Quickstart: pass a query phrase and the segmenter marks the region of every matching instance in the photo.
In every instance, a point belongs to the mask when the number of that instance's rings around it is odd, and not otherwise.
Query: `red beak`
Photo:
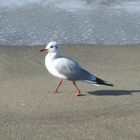
[[[42,52],[46,51],[47,53],[48,49],[41,49],[40,52]]]

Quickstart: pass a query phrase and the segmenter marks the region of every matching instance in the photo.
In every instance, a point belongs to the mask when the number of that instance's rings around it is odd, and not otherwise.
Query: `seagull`
[[[76,82],[77,81],[81,81],[92,84],[98,86],[103,85],[108,86],[112,86],[114,85],[110,83],[95,76],[95,74],[93,74],[84,69],[74,60],[65,56],[62,54],[59,46],[57,42],[53,41],[47,44],[46,48],[40,50],[40,52],[46,52],[47,54],[45,58],[45,63],[46,67],[49,72],[50,73],[54,76],[60,79],[59,83],[58,84],[54,90],[53,89],[52,93],[57,93],[59,88],[63,81],[63,80],[67,80],[72,81],[75,87],[77,92],[76,91],[76,96],[80,96],[80,90],[77,85]]]

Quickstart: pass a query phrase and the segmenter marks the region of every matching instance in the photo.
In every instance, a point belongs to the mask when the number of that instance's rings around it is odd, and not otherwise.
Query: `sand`
[[[102,86],[98,87],[77,81],[77,83],[81,89],[83,96],[75,97],[75,89],[70,81],[64,82],[60,89],[60,93],[54,94],[49,93],[49,90],[53,89],[57,83],[58,79],[50,75],[45,68],[44,61],[45,54],[39,52],[41,46],[30,47],[26,46],[19,47],[13,46],[1,46],[0,49],[0,140],[139,140],[140,138],[140,62],[140,45],[134,46],[119,46],[89,45],[63,45],[62,49],[65,54],[75,59],[85,68],[91,72],[95,73],[99,77],[113,83],[115,87],[108,87]]]

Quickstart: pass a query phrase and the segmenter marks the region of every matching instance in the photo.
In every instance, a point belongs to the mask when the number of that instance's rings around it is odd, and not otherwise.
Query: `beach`
[[[89,71],[96,74],[97,76],[114,84],[114,87],[108,87],[102,86],[98,87],[82,82],[77,82],[78,86],[80,87],[82,96],[78,97],[75,96],[75,88],[71,81],[65,81],[60,88],[60,93],[52,94],[49,91],[55,87],[59,79],[56,78],[49,74],[45,67],[44,61],[45,57],[45,53],[38,51],[46,46],[0,46],[0,127],[0,139],[3,140],[77,140],[140,140],[140,71],[140,45],[126,45],[122,46],[104,45],[84,45],[76,44],[78,45],[62,44],[62,52],[80,63],[80,65]]]

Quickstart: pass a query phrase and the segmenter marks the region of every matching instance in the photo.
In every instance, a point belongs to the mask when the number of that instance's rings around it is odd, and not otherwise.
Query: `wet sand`
[[[140,138],[140,70],[140,45],[134,46],[133,45],[125,46],[81,45],[63,45],[62,49],[65,54],[75,59],[85,68],[91,72],[95,73],[99,77],[113,83],[115,87],[107,87],[103,86],[97,87],[81,82],[77,82],[77,83],[81,89],[83,96],[75,97],[75,89],[70,81],[64,82],[60,89],[60,93],[56,94],[52,94],[47,91],[51,90],[57,84],[58,79],[50,75],[45,68],[44,61],[45,54],[39,52],[41,46],[31,47],[25,47],[27,46],[19,47],[1,46],[0,49],[0,139],[9,140],[14,140],[18,139],[23,140],[55,140],[57,139],[64,140],[139,140]]]

